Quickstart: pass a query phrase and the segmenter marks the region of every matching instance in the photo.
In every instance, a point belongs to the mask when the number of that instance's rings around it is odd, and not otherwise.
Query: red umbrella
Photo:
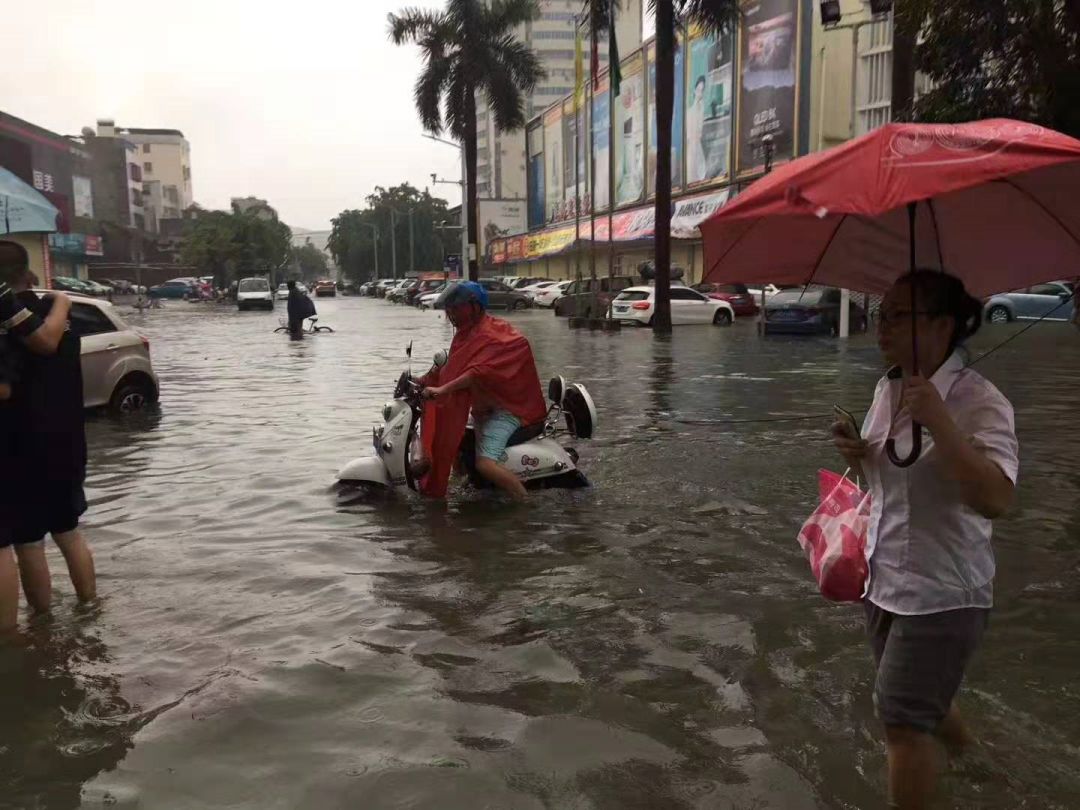
[[[961,278],[972,295],[982,296],[1076,275],[1080,264],[1080,141],[1039,126],[1003,118],[955,125],[891,124],[837,147],[789,162],[760,180],[702,224],[706,269],[703,281],[807,284],[814,282],[867,292],[885,292],[899,276],[917,267],[941,269]],[[921,450],[917,426],[911,458],[893,461],[904,466],[915,462]]]

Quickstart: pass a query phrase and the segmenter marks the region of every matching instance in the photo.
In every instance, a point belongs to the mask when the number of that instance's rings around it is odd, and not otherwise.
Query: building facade
[[[57,232],[46,237],[41,263],[36,271],[43,282],[56,275],[86,278],[88,262],[103,252],[95,193],[93,154],[82,143],[0,111],[0,165],[42,194],[58,209]]]
[[[538,54],[546,75],[526,101],[526,116],[530,118],[573,91],[575,79],[575,47],[577,22],[582,6],[581,0],[540,0],[540,16],[520,29],[518,36]],[[478,194],[480,198],[514,200],[525,198],[527,165],[525,131],[502,133],[495,128],[494,116],[480,96],[477,102],[478,142],[477,169]],[[639,49],[642,39],[643,0],[622,0],[616,24],[617,43],[622,54]],[[608,44],[606,35],[599,46],[601,63],[606,65]],[[584,49],[588,60],[588,44]]]
[[[484,259],[489,272],[556,278],[609,274],[638,275],[642,264],[653,259],[656,183],[655,42],[648,42],[637,51],[620,47],[620,86],[615,96],[606,70],[588,88],[584,99],[574,99],[572,79],[566,94],[540,111],[525,127],[526,163],[527,233],[492,239]],[[737,29],[721,36],[692,28],[680,34],[676,53],[672,143],[672,260],[688,281],[701,279],[705,269],[699,224],[769,168],[810,151],[812,31],[817,3],[812,0],[744,0]]]
[[[157,234],[160,230],[160,222],[165,219],[180,219],[183,212],[193,204],[190,145],[180,130],[172,129],[137,128],[117,129],[117,134],[134,145],[138,152],[145,197],[143,205],[147,231]]]

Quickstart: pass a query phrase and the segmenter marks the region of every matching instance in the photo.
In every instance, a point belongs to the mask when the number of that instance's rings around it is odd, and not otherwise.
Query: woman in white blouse
[[[967,665],[986,627],[993,596],[994,557],[991,545],[991,520],[1005,513],[1012,501],[1019,467],[1012,406],[999,391],[978,373],[966,368],[960,345],[980,328],[983,308],[958,279],[937,271],[917,271],[897,281],[880,307],[879,346],[892,369],[879,383],[860,438],[848,424],[838,423],[832,428],[836,446],[850,466],[866,478],[873,498],[867,548],[870,572],[865,601],[868,631],[877,667],[874,694],[878,714],[885,726],[891,808],[914,810],[929,807],[936,782],[939,756],[935,737],[956,752],[968,739],[954,701]],[[897,457],[906,459],[912,447],[912,421],[922,426],[922,453],[913,465],[904,469],[889,461],[885,443],[893,438]],[[919,375],[914,374],[911,285],[915,285]]]

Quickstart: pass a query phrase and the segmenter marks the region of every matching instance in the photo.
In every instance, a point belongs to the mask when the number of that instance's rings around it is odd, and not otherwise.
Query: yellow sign
[[[525,240],[525,259],[533,259],[557,253],[567,248],[573,244],[576,232],[574,227],[565,227],[528,235]]]

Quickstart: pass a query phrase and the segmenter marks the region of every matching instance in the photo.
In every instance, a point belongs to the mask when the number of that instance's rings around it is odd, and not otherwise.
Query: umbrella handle
[[[889,459],[894,465],[900,468],[907,468],[913,465],[920,457],[922,448],[922,427],[917,423],[912,423],[912,446],[911,451],[908,457],[904,459],[900,459],[896,451],[896,446],[895,439],[888,439],[886,443],[886,452]]]

